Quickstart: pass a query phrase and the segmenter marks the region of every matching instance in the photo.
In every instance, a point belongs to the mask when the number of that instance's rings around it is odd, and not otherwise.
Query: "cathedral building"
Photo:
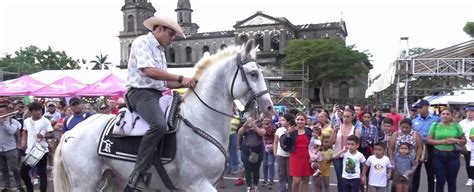
[[[214,53],[231,45],[237,45],[249,39],[254,39],[258,46],[257,61],[263,68],[272,95],[278,98],[288,97],[309,98],[317,101],[319,96],[319,89],[311,86],[305,68],[296,73],[285,70],[283,66],[284,48],[289,40],[295,39],[333,38],[344,42],[348,34],[344,21],[313,24],[305,24],[295,25],[284,17],[274,17],[259,11],[248,17],[236,22],[232,29],[224,31],[198,32],[199,25],[193,22],[192,17],[193,10],[189,0],[178,0],[176,10],[176,20],[181,26],[186,35],[185,39],[177,38],[165,51],[169,67],[193,67],[202,56],[204,52]],[[153,15],[156,11],[148,0],[126,0],[122,8],[124,29],[119,33],[121,58],[120,67],[126,68],[132,42],[138,36],[149,32],[142,24],[145,19]],[[361,77],[363,85],[357,84],[352,85],[348,82],[332,82],[324,93],[325,97],[331,99],[341,98],[352,101],[359,98],[364,98],[367,75]]]

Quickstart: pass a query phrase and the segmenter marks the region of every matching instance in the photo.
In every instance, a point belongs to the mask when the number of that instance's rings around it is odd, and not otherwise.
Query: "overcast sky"
[[[386,68],[398,55],[400,48],[400,37],[409,36],[409,47],[427,47],[439,49],[472,39],[461,30],[467,21],[474,21],[474,0],[447,0],[443,1],[431,0],[424,1],[420,0],[336,0],[325,1],[315,0],[211,0],[190,1],[193,11],[192,20],[200,26],[199,32],[226,30],[232,30],[236,21],[244,20],[260,10],[265,14],[276,17],[285,17],[295,24],[321,23],[338,21],[342,18],[346,23],[348,31],[347,44],[356,44],[359,50],[367,50],[374,55],[372,62],[375,68],[371,75],[383,72]],[[83,58],[91,60],[100,53],[107,54],[113,63],[118,64],[120,59],[118,34],[123,28],[123,16],[120,10],[125,0],[0,0],[0,53],[10,53],[30,45],[36,45],[44,49],[49,45],[55,50],[65,50],[68,55],[76,59]],[[175,8],[178,0],[150,0],[158,13],[176,19]]]

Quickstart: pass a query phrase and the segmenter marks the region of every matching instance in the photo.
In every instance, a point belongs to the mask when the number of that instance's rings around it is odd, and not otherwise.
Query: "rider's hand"
[[[193,78],[188,78],[184,77],[182,81],[182,85],[187,88],[191,88],[190,87],[194,88],[197,83],[197,80]]]

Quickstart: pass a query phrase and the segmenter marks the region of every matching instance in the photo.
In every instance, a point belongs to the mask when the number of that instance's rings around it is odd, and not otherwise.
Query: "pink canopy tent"
[[[7,82],[1,90],[0,88],[0,96],[26,96],[31,95],[31,93],[39,89],[44,86],[46,85],[35,79],[34,79],[27,75],[25,75],[8,83]]]
[[[52,83],[41,88],[37,90],[32,93],[33,96],[52,97],[66,97],[73,96],[75,92],[87,86],[75,79],[68,76],[64,77],[55,81]]]
[[[96,82],[91,84],[84,88],[76,92],[75,91],[75,95],[84,96],[123,96],[126,91],[125,85],[125,81],[113,74],[111,74]]]

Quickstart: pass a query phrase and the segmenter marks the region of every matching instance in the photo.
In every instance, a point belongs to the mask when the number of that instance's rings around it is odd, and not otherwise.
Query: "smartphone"
[[[292,120],[290,120],[289,123],[290,126],[296,126],[296,123],[294,119]]]

